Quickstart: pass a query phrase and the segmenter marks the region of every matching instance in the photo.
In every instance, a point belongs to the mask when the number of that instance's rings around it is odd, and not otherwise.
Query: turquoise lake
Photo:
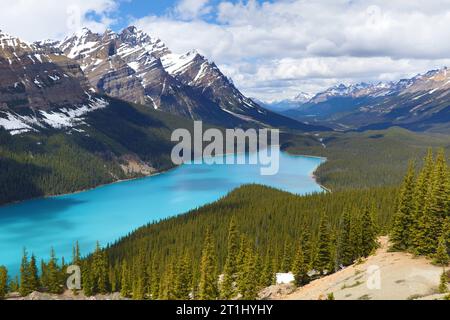
[[[34,253],[39,259],[48,257],[52,246],[58,257],[66,256],[66,262],[71,259],[73,245],[78,240],[83,255],[93,251],[97,240],[103,245],[111,243],[135,229],[148,223],[180,214],[217,200],[241,185],[252,183],[263,184],[298,194],[305,194],[323,191],[313,178],[312,173],[325,160],[319,158],[289,155],[285,153],[280,153],[280,168],[278,174],[271,176],[261,176],[259,165],[209,165],[203,164],[197,165],[187,164],[162,174],[141,179],[117,183],[74,194],[38,199],[0,207],[0,265],[6,265],[11,275],[17,274],[23,248],[26,247],[29,254]],[[244,154],[237,157],[246,157]],[[231,155],[225,157],[236,157]]]

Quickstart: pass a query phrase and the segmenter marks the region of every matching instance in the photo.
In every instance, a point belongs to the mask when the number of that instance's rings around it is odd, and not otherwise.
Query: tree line
[[[94,253],[82,258],[78,244],[74,246],[71,264],[80,265],[82,272],[82,290],[86,296],[116,292],[120,292],[123,297],[135,299],[256,299],[260,289],[275,284],[276,272],[293,272],[296,285],[301,286],[317,278],[334,272],[370,254],[377,247],[376,236],[389,225],[389,212],[393,212],[392,200],[395,190],[387,189],[348,191],[334,193],[299,196],[256,185],[249,185],[236,190],[217,202],[181,216],[154,223],[139,229],[110,246],[103,249],[98,244]],[[1,281],[4,268],[0,269],[0,286],[8,286],[10,291],[19,291],[23,296],[37,290],[59,293],[64,289],[67,265],[63,258],[59,263],[53,250],[49,262],[41,261],[39,269],[35,257],[24,251],[19,278],[11,281]]]
[[[393,249],[409,251],[417,255],[423,255],[432,258],[436,264],[445,265],[449,264],[450,236],[450,172],[446,160],[445,152],[441,148],[434,157],[433,151],[429,150],[425,158],[423,167],[417,172],[415,162],[410,163],[409,168],[402,184],[397,203],[396,212],[391,233],[391,240],[393,244]]]

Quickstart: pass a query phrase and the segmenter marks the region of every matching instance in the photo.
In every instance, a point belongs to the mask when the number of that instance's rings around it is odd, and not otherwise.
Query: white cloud
[[[210,0],[181,0],[176,6],[174,11],[177,16],[182,19],[193,19],[198,18],[202,16],[211,12],[212,8],[209,4]]]
[[[0,0],[0,29],[13,35],[28,41],[33,41],[50,38],[55,39],[59,39],[85,26],[97,31],[101,31],[113,21],[109,14],[117,9],[117,0],[19,0],[12,1],[7,0]],[[89,14],[96,14],[96,19],[89,18]]]
[[[404,0],[324,0],[316,1],[290,0],[268,1],[261,4],[253,0],[234,3],[223,1],[213,9],[217,17],[217,22],[208,22],[197,18],[180,20],[172,16],[151,16],[137,20],[136,24],[148,32],[161,38],[176,52],[183,52],[195,47],[219,64],[244,92],[262,98],[288,97],[298,91],[316,91],[336,82],[375,81],[381,79],[394,79],[448,64],[450,57],[450,0]]]
[[[247,95],[268,99],[284,98],[295,95],[300,91],[314,92],[339,82],[391,80],[450,64],[450,0],[318,0],[314,1],[298,0],[265,1],[261,4],[254,0],[242,1],[179,0],[164,16],[151,15],[131,22],[150,34],[161,38],[175,52],[182,53],[195,48],[217,63],[221,68]],[[50,38],[61,38],[75,30],[78,25],[91,27],[94,31],[101,31],[115,22],[119,2],[136,0],[0,0],[0,29],[29,41]],[[95,12],[95,19],[90,16]]]

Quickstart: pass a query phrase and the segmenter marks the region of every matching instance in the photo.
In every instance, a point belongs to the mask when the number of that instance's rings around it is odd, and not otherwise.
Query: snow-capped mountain
[[[104,106],[106,102],[93,96],[93,90],[87,82],[79,65],[56,50],[43,43],[30,44],[4,33],[0,32],[0,125],[12,134],[16,134],[31,131],[35,131],[39,128],[60,128],[81,122],[84,114]]]
[[[298,103],[305,103],[311,100],[314,96],[314,94],[303,92],[301,92],[295,96],[292,100]]]
[[[315,96],[309,93],[301,92],[292,98],[288,99],[268,101],[259,101],[256,99],[252,99],[259,104],[272,111],[280,113],[286,112],[286,111],[300,107],[303,104],[307,102]]]
[[[346,127],[358,127],[369,128],[384,127],[392,125],[401,125],[409,128],[420,129],[431,126],[438,122],[450,120],[449,110],[450,104],[450,71],[445,67],[437,70],[432,70],[408,79],[402,79],[396,82],[379,83],[375,84],[361,83],[347,86],[343,84],[337,85],[317,94],[309,101],[294,109],[283,113],[299,120],[314,119],[323,123],[332,123]]]
[[[286,117],[271,113],[243,95],[215,64],[194,50],[182,55],[172,53],[162,41],[148,35],[134,27],[128,27],[118,34],[109,30],[102,34],[93,33],[89,29],[84,29],[56,45],[64,54],[78,62],[93,87],[100,93],[135,103],[147,105],[153,108],[197,120],[201,120],[226,126],[233,126],[252,123],[260,125],[279,126],[307,127]]]

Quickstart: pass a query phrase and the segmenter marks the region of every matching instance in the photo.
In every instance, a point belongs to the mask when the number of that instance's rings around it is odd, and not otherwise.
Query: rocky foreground
[[[335,300],[427,300],[442,299],[448,294],[440,294],[438,289],[443,268],[431,264],[430,260],[422,257],[416,257],[410,254],[402,252],[389,252],[389,243],[387,237],[381,237],[380,242],[380,247],[375,254],[360,263],[348,267],[336,273],[312,282],[306,286],[296,289],[291,285],[280,285],[267,288],[261,292],[260,297],[264,299],[285,300],[322,300],[327,299],[328,295],[333,294]]]

